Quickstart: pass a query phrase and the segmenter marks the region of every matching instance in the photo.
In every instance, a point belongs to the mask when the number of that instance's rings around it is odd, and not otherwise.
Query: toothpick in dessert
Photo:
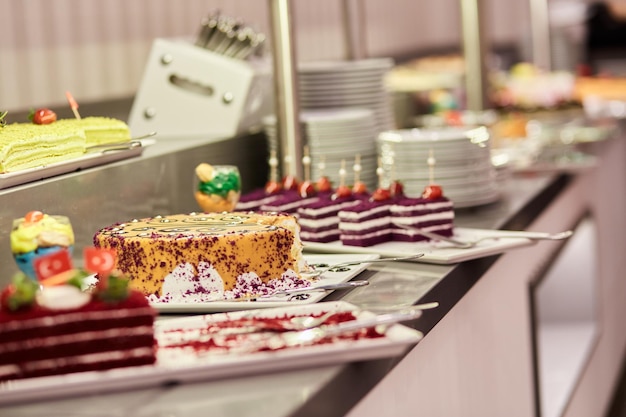
[[[382,185],[384,180],[384,176],[385,172],[382,166],[382,161],[380,157],[378,159],[378,165],[376,171],[378,178],[378,187],[372,195],[371,200],[374,201],[382,201],[387,200],[391,198],[391,194],[389,189],[385,189]]]
[[[432,147],[429,152],[429,156],[427,162],[429,169],[429,185],[426,186],[421,196],[426,199],[433,200],[439,198],[443,196],[442,188],[434,182],[434,170],[436,163],[436,161]]]
[[[270,152],[270,157],[268,161],[268,164],[270,168],[270,177],[268,181],[265,186],[265,190],[266,194],[276,194],[280,192],[283,188],[282,183],[278,179],[278,160],[275,149]]]
[[[311,180],[311,158],[309,154],[309,147],[305,145],[303,151],[303,156],[302,161],[304,173],[304,180],[299,186],[299,193],[302,198],[310,197],[315,195],[316,191],[314,186]]]
[[[355,161],[353,166],[354,178],[354,182],[352,190],[354,194],[358,195],[361,194],[367,194],[367,188],[365,183],[360,180],[360,175],[362,171],[361,158],[359,153],[355,157]]]
[[[66,97],[69,103],[73,113],[76,119],[80,120],[81,116],[78,111],[78,104],[72,95],[69,91],[66,91]]]
[[[334,199],[351,196],[352,192],[349,186],[347,186],[345,181],[347,173],[346,168],[345,169],[346,163],[344,158],[341,162],[341,167],[339,171],[340,183],[332,197]]]
[[[286,190],[290,190],[297,191],[299,186],[297,178],[289,173],[290,168],[291,160],[290,156],[286,155],[284,159],[285,164],[285,169],[286,173],[282,181],[283,188]]]
[[[332,185],[330,179],[326,176],[324,174],[326,167],[325,158],[322,154],[319,164],[318,162],[319,177],[315,185],[317,192],[330,192],[332,189]]]
[[[390,172],[391,170],[391,182],[389,188],[390,193],[392,197],[396,198],[404,196],[404,188],[402,183],[396,178],[395,159],[395,153],[392,149],[391,154],[391,159],[392,157]]]

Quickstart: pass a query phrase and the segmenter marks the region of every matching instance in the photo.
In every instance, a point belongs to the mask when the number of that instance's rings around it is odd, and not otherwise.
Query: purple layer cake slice
[[[301,227],[300,236],[303,241],[325,243],[339,240],[340,236],[339,227],[339,211],[355,205],[359,203],[353,196],[334,198],[330,195],[320,197],[320,199],[297,209],[298,221]]]
[[[303,206],[314,202],[318,200],[319,196],[305,197],[304,198],[296,191],[287,191],[277,198],[266,204],[260,205],[260,210],[264,212],[279,212],[292,214],[296,214],[298,209]]]
[[[283,193],[268,194],[263,187],[259,189],[256,189],[248,193],[242,194],[235,208],[236,211],[258,211],[262,205],[269,204],[273,201],[280,197]]]
[[[453,202],[445,197],[440,197],[435,199],[415,198],[405,198],[395,202],[390,208],[390,218],[392,225],[395,224],[410,226],[430,232],[436,233],[443,236],[451,236],[453,232],[454,213]],[[413,242],[426,240],[430,240],[418,232],[397,227],[393,227],[392,236],[394,241],[406,241]]]
[[[393,202],[389,200],[382,201],[362,201],[338,212],[339,222],[340,239],[343,245],[366,247],[370,246],[392,240],[392,227],[390,219],[390,208]]]

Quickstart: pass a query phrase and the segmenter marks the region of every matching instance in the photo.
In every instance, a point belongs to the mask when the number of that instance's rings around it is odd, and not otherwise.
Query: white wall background
[[[36,106],[65,104],[65,91],[70,90],[80,103],[132,96],[137,89],[152,41],[156,37],[195,36],[202,17],[216,9],[227,15],[239,17],[267,33],[269,24],[268,2],[262,0],[0,0],[0,109],[21,110]],[[362,9],[365,23],[363,45],[369,56],[396,56],[437,47],[460,45],[460,0],[357,0]],[[293,0],[294,26],[298,60],[341,59],[346,54],[341,13],[341,0]],[[483,0],[486,12],[486,32],[491,43],[516,43],[522,41],[529,28],[528,2],[516,0]]]

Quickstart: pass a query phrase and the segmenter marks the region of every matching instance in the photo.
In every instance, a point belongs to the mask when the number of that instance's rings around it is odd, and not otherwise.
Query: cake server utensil
[[[397,261],[406,261],[410,260],[417,259],[424,256],[424,253],[417,253],[412,255],[397,257],[388,257],[375,259],[361,260],[350,261],[342,262],[318,268],[311,271],[301,272],[301,276],[308,278],[312,278],[317,277],[321,275],[326,272],[346,267],[368,263],[392,262]]]
[[[573,235],[573,231],[570,230],[557,233],[535,232],[513,231],[503,231],[500,233],[489,236],[482,236],[476,239],[466,241],[444,236],[415,227],[398,223],[394,223],[395,226],[405,229],[414,231],[430,239],[444,241],[451,244],[457,248],[466,249],[473,248],[481,242],[487,240],[496,240],[502,238],[523,238],[533,240],[561,240],[566,239]]]

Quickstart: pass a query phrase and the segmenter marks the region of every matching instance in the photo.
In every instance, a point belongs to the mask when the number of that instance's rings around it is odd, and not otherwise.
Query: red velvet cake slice
[[[156,359],[156,349],[153,326],[155,312],[143,294],[127,288],[127,280],[109,276],[107,288],[88,293],[81,290],[75,281],[60,285],[40,287],[38,283],[20,274],[2,293],[0,313],[0,380],[16,379],[152,364]]]

